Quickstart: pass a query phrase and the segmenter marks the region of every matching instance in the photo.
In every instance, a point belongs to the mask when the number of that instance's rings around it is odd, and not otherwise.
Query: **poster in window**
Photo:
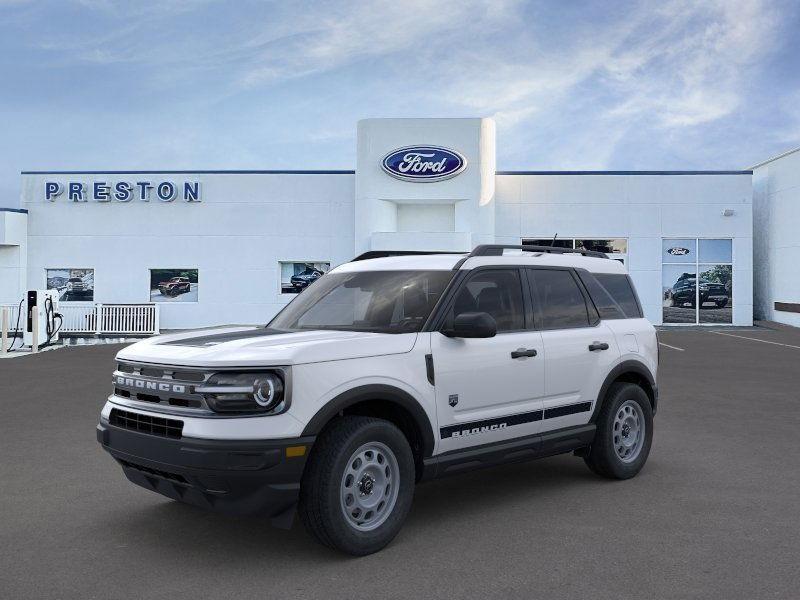
[[[663,323],[668,324],[680,323],[685,324],[694,324],[696,320],[696,269],[694,265],[685,265],[663,264],[662,279]]]
[[[47,289],[56,289],[59,293],[59,300],[63,302],[75,301],[84,302],[94,302],[94,269],[76,268],[64,268],[62,269],[46,269],[46,279]]]
[[[296,261],[286,261],[280,263],[280,290],[282,294],[295,294],[300,293],[330,269],[330,262]]]
[[[174,268],[170,269],[150,269],[150,302],[165,302],[186,303],[197,302],[199,289],[198,270],[186,268]]]
[[[700,281],[699,296],[700,300],[699,311],[699,323],[709,323],[732,324],[732,265],[719,264],[715,265],[700,265]]]

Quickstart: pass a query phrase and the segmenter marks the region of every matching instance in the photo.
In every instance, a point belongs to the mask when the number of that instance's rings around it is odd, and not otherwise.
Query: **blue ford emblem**
[[[387,173],[396,178],[408,181],[431,182],[444,180],[456,176],[466,168],[467,162],[465,157],[457,152],[446,148],[435,146],[420,146],[405,147],[394,150],[385,156],[382,162],[382,167]]]
[[[672,247],[667,250],[667,253],[674,256],[682,256],[687,255],[691,252],[689,249],[681,247]]]

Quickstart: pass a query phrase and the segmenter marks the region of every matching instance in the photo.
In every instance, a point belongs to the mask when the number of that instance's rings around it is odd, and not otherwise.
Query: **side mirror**
[[[441,333],[449,337],[468,338],[486,338],[495,337],[497,330],[496,321],[492,316],[484,312],[464,312],[455,317],[452,329],[444,330]]]

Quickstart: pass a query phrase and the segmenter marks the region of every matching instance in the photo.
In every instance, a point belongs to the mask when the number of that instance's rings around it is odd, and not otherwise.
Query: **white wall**
[[[756,304],[756,317],[800,327],[800,313],[774,310],[774,302],[800,304],[800,236],[797,231],[800,224],[800,149],[763,164],[754,168],[754,207]]]
[[[44,287],[46,268],[95,268],[95,302],[149,302],[149,268],[199,268],[199,303],[162,303],[161,322],[163,328],[184,328],[231,323],[264,323],[294,296],[279,294],[279,260],[330,261],[333,266],[351,259],[354,253],[353,209],[354,179],[352,174],[296,175],[292,174],[232,173],[172,175],[127,175],[114,173],[99,175],[23,175],[22,206],[29,210],[28,286]],[[201,181],[202,202],[186,202],[180,199],[167,203],[158,200],[102,203],[69,201],[64,193],[53,202],[44,200],[44,181],[82,181],[90,185],[94,181],[144,180]]]
[[[251,172],[179,173],[23,174],[21,207],[29,209],[27,287],[44,287],[46,268],[95,268],[95,302],[149,302],[149,268],[197,268],[199,272],[199,303],[162,303],[162,326],[167,329],[234,323],[265,323],[293,296],[279,294],[279,261],[330,261],[333,267],[366,250],[399,250],[412,249],[467,251],[480,243],[519,243],[523,237],[628,238],[628,267],[639,291],[648,319],[662,323],[661,239],[668,237],[733,238],[733,323],[750,326],[753,312],[752,209],[752,178],[751,174],[495,174],[495,127],[492,119],[368,119],[358,123],[357,172],[315,174]],[[95,181],[200,181],[203,201],[143,202],[71,202],[65,192],[52,202],[45,200],[44,186],[46,181],[93,183]],[[381,162],[386,153],[407,145],[438,145],[458,151],[467,159],[467,168],[455,177],[432,183],[401,181],[382,171]],[[775,196],[790,188],[789,167],[773,167],[780,189],[773,186]],[[722,217],[723,209],[734,209],[734,216]]]
[[[27,238],[27,231],[28,215],[18,211],[0,209],[0,304],[17,304],[23,298],[26,288]]]
[[[560,238],[628,238],[628,268],[637,287],[647,318],[659,325],[662,321],[661,238],[686,237],[708,237],[733,238],[733,324],[752,325],[752,197],[751,176],[747,174],[648,175],[642,174],[611,175],[607,174],[543,174],[533,175],[512,174],[496,176],[496,239],[498,243],[519,244],[522,237],[551,238],[557,233]],[[728,217],[721,216],[724,208],[734,209],[735,215]]]

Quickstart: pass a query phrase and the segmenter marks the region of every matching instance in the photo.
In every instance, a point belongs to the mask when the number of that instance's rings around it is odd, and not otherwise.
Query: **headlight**
[[[195,391],[203,395],[210,408],[216,412],[225,413],[263,413],[276,414],[283,411],[287,407],[284,382],[279,373],[269,372],[263,373],[218,373],[211,376],[204,385],[196,387]]]

